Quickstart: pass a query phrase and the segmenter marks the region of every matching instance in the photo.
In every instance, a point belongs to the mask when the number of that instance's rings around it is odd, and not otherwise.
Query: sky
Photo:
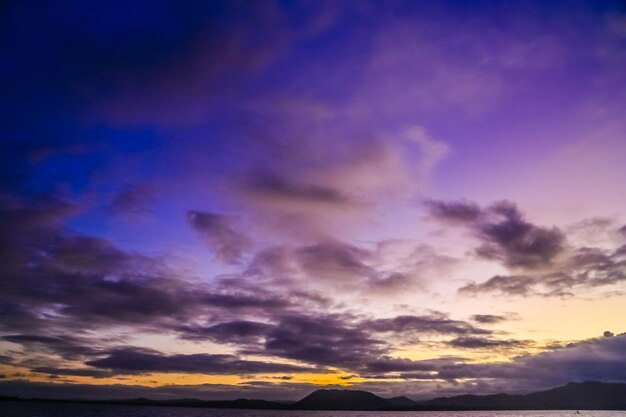
[[[406,395],[415,399],[466,393],[527,392],[578,381],[626,382],[626,98],[626,6],[620,1],[167,1],[8,1],[0,5],[0,395],[65,398],[255,398],[295,400],[322,386],[362,389],[384,396]]]

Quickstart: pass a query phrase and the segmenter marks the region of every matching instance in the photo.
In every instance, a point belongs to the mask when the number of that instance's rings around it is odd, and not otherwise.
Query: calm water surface
[[[461,412],[369,412],[321,411],[288,411],[266,410],[229,410],[139,406],[96,404],[70,404],[48,403],[0,402],[0,417],[373,417],[377,416],[392,417],[533,417],[573,417],[578,415],[571,411],[483,411]],[[581,416],[592,417],[626,417],[626,411],[581,411]]]

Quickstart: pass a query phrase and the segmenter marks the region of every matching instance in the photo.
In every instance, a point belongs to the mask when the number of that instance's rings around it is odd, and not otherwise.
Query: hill
[[[353,410],[357,411],[374,410],[405,411],[435,410],[439,411],[452,410],[620,410],[626,410],[626,384],[594,382],[584,382],[582,383],[573,383],[543,391],[520,395],[501,394],[485,395],[464,395],[437,398],[425,401],[417,402],[403,396],[386,399],[366,391],[353,390],[321,389],[313,392],[298,402],[293,403],[259,400],[240,399],[232,401],[207,401],[192,399],[164,400],[154,400],[143,398],[128,400],[81,400],[66,400],[20,399],[16,397],[0,396],[0,401],[30,401],[69,402],[163,406],[216,408],[295,410]]]
[[[304,410],[376,410],[387,409],[391,406],[388,401],[372,393],[366,391],[350,390],[330,390],[322,389],[316,391],[294,404],[293,408]]]
[[[483,410],[562,409],[569,410],[577,409],[596,410],[608,409],[617,410],[626,410],[626,384],[591,382],[571,383],[564,386],[538,392],[522,395],[497,394],[480,396],[476,395],[466,395],[437,398],[419,403],[422,408],[446,409]]]

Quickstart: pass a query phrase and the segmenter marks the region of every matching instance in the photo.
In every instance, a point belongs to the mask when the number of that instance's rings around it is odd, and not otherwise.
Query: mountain
[[[391,405],[388,401],[372,393],[366,391],[350,390],[341,390],[331,389],[333,390],[320,389],[310,394],[306,397],[294,404],[292,408],[304,410],[375,410],[388,409]]]
[[[391,405],[395,407],[401,408],[405,408],[412,407],[416,405],[416,402],[410,399],[405,396],[399,396],[391,398],[385,400]]]
[[[397,397],[385,399],[367,391],[347,390],[317,390],[296,403],[289,403],[272,401],[240,399],[232,401],[207,401],[191,399],[165,400],[153,400],[142,398],[130,400],[81,400],[43,400],[31,399],[33,401],[69,402],[166,406],[221,408],[292,410],[375,410],[379,411],[386,410],[436,410],[440,411],[449,410],[548,410],[552,409],[571,410],[626,410],[626,384],[593,382],[573,383],[552,389],[521,395],[498,394],[488,395],[463,395],[451,397],[442,397],[420,402],[413,401],[406,397]],[[0,401],[32,401],[17,398],[0,396]]]
[[[479,396],[475,395],[466,395],[438,398],[418,403],[423,408],[488,410],[543,409],[603,409],[626,410],[626,384],[591,382],[571,383],[566,385],[544,391],[521,395],[500,394]]]

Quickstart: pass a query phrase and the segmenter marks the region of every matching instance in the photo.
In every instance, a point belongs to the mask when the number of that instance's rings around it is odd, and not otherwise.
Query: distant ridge
[[[466,395],[437,398],[419,403],[422,406],[445,409],[443,408],[473,410],[515,410],[530,409],[535,410],[548,409],[619,410],[626,410],[626,384],[593,382],[589,381],[581,383],[568,383],[567,385],[539,392],[522,395],[497,394],[493,395]]]
[[[404,411],[493,410],[626,410],[626,384],[619,383],[584,382],[582,383],[573,383],[543,391],[520,395],[501,394],[485,395],[464,395],[435,398],[430,400],[417,402],[403,396],[386,399],[366,391],[353,390],[321,389],[313,392],[298,402],[290,403],[261,400],[240,399],[232,401],[207,401],[192,399],[187,399],[160,401],[141,398],[129,400],[75,401],[66,400],[20,399],[16,397],[0,397],[0,401],[37,401],[124,404],[141,405],[216,408],[305,410]]]
[[[417,403],[414,401],[410,399],[405,396],[398,396],[391,398],[387,399],[387,402],[395,407],[399,407],[402,408],[415,406]]]

